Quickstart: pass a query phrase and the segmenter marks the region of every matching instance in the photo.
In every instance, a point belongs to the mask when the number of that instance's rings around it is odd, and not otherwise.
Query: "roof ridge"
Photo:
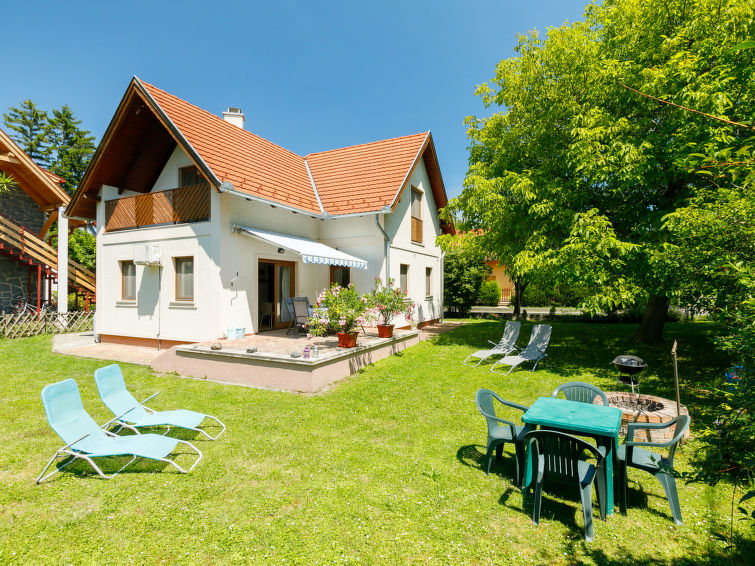
[[[275,146],[282,150],[287,152],[300,159],[304,159],[304,157],[270,140],[243,128],[234,125],[213,113],[190,102],[174,94],[145,81],[139,79],[142,84],[149,87],[157,90],[166,95],[176,99],[183,103],[187,104],[224,124],[224,127],[230,127],[235,129],[228,131],[240,132],[244,134],[252,136],[258,139]]]
[[[429,129],[428,131],[389,138],[358,144],[347,146],[316,152],[309,153],[303,157],[307,159],[312,156],[344,150],[368,146],[404,139],[421,136],[426,136],[430,131]]]

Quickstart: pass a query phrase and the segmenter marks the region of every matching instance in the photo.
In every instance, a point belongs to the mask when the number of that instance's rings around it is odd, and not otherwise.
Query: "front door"
[[[295,287],[294,274],[294,262],[267,260],[259,260],[258,273],[258,299],[259,327],[260,331],[289,327],[290,317],[285,303],[285,299],[293,296]]]

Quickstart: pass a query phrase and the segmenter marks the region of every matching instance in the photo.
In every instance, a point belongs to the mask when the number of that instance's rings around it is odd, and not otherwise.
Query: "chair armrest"
[[[530,408],[526,406],[518,403],[517,403],[506,400],[503,399],[496,394],[494,394],[494,398],[500,403],[506,406],[514,408],[520,410],[524,413]]]
[[[673,420],[662,423],[628,423],[627,430],[627,435],[625,441],[625,446],[646,446],[662,448],[671,446],[678,442],[686,431],[686,427],[678,433],[671,439],[665,442],[635,441],[633,439],[634,430],[639,429],[661,429],[668,428],[674,424]]]
[[[487,341],[494,346],[498,346],[498,343],[494,342],[490,340]]]

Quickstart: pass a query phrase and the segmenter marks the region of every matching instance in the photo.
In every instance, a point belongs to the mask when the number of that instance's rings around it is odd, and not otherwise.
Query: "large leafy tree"
[[[59,109],[54,109],[49,124],[49,143],[53,152],[51,166],[52,172],[65,179],[64,188],[70,195],[74,192],[87,168],[95,149],[94,144],[94,137],[80,127],[81,121],[75,118],[69,106],[64,105]]]
[[[484,236],[520,285],[540,269],[554,269],[563,279],[588,285],[592,293],[582,306],[607,310],[641,299],[649,304],[637,337],[650,341],[660,339],[669,301],[684,286],[683,271],[684,254],[668,253],[678,243],[665,218],[679,209],[716,199],[723,178],[716,167],[751,156],[747,140],[753,133],[748,124],[755,112],[751,51],[734,47],[755,35],[753,3],[729,0],[605,0],[601,6],[589,5],[583,21],[549,30],[545,39],[535,32],[520,36],[515,57],[501,61],[492,80],[476,89],[488,108],[502,108],[488,117],[469,117],[470,168],[461,197],[451,201],[447,213],[463,225],[485,229]]]

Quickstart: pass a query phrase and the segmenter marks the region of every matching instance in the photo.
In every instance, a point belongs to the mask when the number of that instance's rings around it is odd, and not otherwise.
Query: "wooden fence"
[[[62,314],[46,312],[38,314],[34,313],[20,314],[5,314],[0,317],[0,335],[9,338],[17,338],[33,336],[43,334],[56,334],[81,332],[93,329],[94,312],[76,311]]]

